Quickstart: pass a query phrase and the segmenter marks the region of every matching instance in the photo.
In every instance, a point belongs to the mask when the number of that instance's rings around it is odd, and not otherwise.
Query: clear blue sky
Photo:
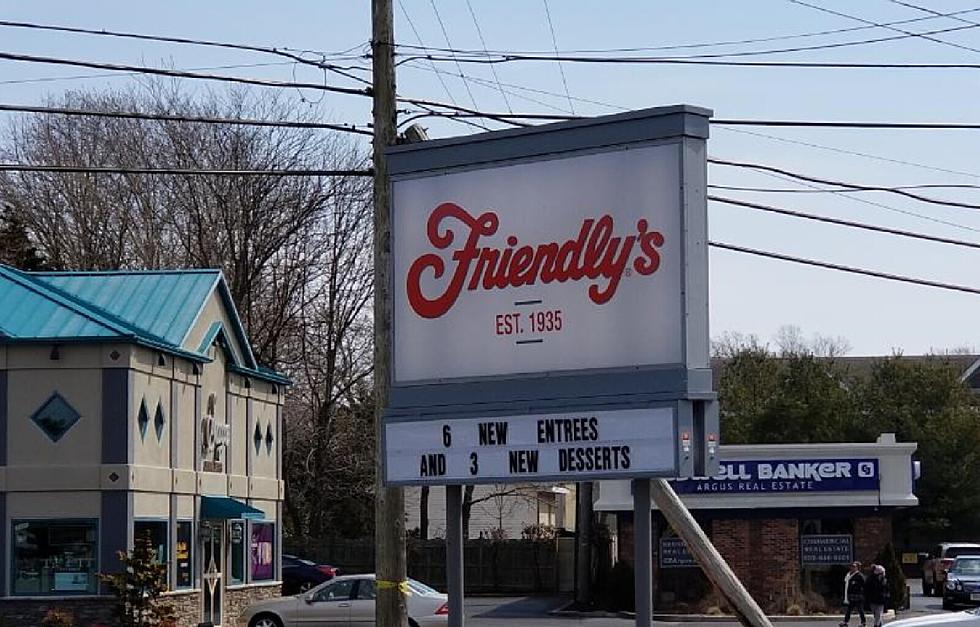
[[[658,105],[689,103],[708,107],[724,118],[823,119],[980,122],[980,70],[840,70],[582,65],[563,64],[570,96],[609,104],[574,101],[575,114],[592,115]],[[770,338],[781,325],[794,324],[811,333],[846,337],[856,354],[917,353],[980,344],[980,297],[859,277],[715,250],[711,255],[712,334],[733,331]],[[370,35],[370,8],[368,0],[264,2],[28,2],[0,0],[0,19],[121,30],[333,52],[366,44]],[[781,0],[707,1],[684,2],[548,0],[560,50],[664,46],[779,36],[858,26],[858,22]],[[745,129],[752,132],[955,171],[951,173],[839,153],[715,127],[708,149],[715,157],[765,163],[818,176],[881,185],[936,183],[980,184],[980,131],[908,131]],[[980,288],[980,251],[872,234],[712,204],[709,225],[712,239],[795,255]],[[0,51],[111,62],[191,68],[260,63],[268,65],[215,72],[289,80],[323,81],[313,69],[280,64],[275,56],[207,48],[0,28]],[[829,194],[725,194],[827,215],[980,242],[980,214],[975,210],[938,207],[884,194],[864,194],[859,197],[890,206],[889,210]],[[980,63],[980,27],[936,36],[974,51],[914,38],[870,45],[756,57],[760,60],[947,62]],[[543,0],[470,0],[489,49],[551,51],[552,43]],[[32,104],[68,89],[124,86],[132,77],[12,83],[34,79],[99,74],[85,69],[0,61],[0,102]],[[552,113],[571,109],[555,63],[517,63],[496,66],[514,111]],[[446,46],[431,0],[396,0],[396,38],[400,43],[419,44],[405,16],[405,8],[426,45]],[[815,4],[877,22],[923,17],[922,13],[887,0],[811,0]],[[882,28],[839,35],[673,51],[672,55],[771,49],[884,37],[896,34]],[[434,0],[454,47],[478,50],[482,46],[471,14],[463,0]],[[397,81],[400,94],[445,101],[451,98],[425,64],[401,66]],[[459,76],[443,77],[457,104],[502,112],[508,107],[495,85],[471,83],[472,100]],[[319,105],[330,120],[365,123],[371,118],[369,100],[332,94]],[[713,184],[797,188],[796,184],[759,174],[712,166],[708,176]],[[436,137],[470,133],[469,127],[448,121],[431,121],[430,134]],[[940,13],[975,8],[966,1],[913,0]],[[946,17],[899,27],[920,32],[964,25]],[[969,190],[937,191],[928,194],[980,205],[980,194]],[[488,66],[465,65],[463,71],[485,82],[494,80]],[[913,212],[961,226],[950,226],[900,212]],[[319,99],[320,94],[291,91],[293,98]],[[962,16],[980,22],[980,11]],[[454,65],[440,64],[441,70],[456,73]]]

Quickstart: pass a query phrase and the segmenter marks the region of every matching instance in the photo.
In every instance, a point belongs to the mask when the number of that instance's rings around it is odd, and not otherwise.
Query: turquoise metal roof
[[[30,273],[31,277],[63,292],[153,338],[179,347],[221,276],[218,270],[183,270],[178,271],[120,272],[76,272]]]
[[[24,272],[0,264],[0,343],[56,340],[70,342],[118,340],[132,342],[198,361],[210,361],[206,352],[219,333],[231,333],[242,348],[246,364],[231,364],[235,371],[264,380],[289,383],[284,376],[261,366],[256,362],[227,286],[219,270],[120,271],[98,272]],[[216,289],[226,308],[233,328],[225,330],[220,323],[213,324],[201,346],[188,348],[182,346],[210,296]]]

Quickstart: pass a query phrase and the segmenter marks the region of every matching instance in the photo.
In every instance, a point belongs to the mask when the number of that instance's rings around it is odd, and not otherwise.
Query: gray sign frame
[[[681,308],[683,361],[673,364],[420,381],[399,383],[392,368],[389,403],[384,419],[391,422],[580,411],[600,411],[677,403],[675,471],[661,477],[713,475],[717,468],[718,411],[709,362],[708,309],[708,260],[706,178],[706,149],[711,111],[689,104],[640,110],[621,114],[390,147],[387,151],[393,211],[397,212],[397,182],[409,179],[432,177],[455,172],[578,156],[651,145],[675,144],[680,151],[681,245],[682,278]],[[389,332],[393,356],[398,336],[393,322]],[[393,257],[390,269],[389,294],[395,294]],[[397,238],[397,215],[393,215],[392,241]]]

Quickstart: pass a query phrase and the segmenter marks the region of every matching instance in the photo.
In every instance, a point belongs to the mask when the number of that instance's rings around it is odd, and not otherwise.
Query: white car
[[[310,627],[314,626],[337,627],[375,626],[375,574],[341,576],[324,583],[303,594],[264,601],[248,607],[237,620],[236,627]],[[410,593],[405,595],[410,627],[429,627],[444,626],[448,624],[448,596],[410,578],[408,585]]]
[[[936,614],[900,620],[889,623],[887,627],[930,627],[936,625],[950,625],[956,627],[980,627],[980,608],[977,608],[960,612]]]

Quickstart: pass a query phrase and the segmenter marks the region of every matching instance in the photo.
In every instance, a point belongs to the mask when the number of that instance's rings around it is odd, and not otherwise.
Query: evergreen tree
[[[119,572],[104,574],[100,576],[117,601],[113,611],[119,627],[162,627],[174,624],[175,614],[173,607],[160,601],[160,597],[167,589],[167,566],[158,561],[148,532],[144,537],[136,538],[134,549],[129,553],[119,550],[118,555],[122,568]]]
[[[30,240],[25,225],[9,211],[0,211],[0,262],[19,269],[31,271],[45,269],[44,261]]]

